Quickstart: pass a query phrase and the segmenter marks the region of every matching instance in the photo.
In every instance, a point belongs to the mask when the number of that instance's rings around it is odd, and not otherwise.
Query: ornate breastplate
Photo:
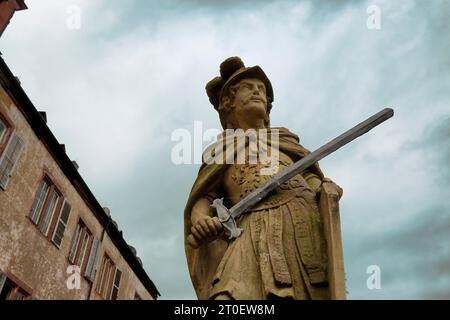
[[[241,199],[270,180],[277,171],[272,168],[270,163],[266,164],[259,163],[257,164],[234,164],[233,173],[231,174],[231,178],[238,187],[240,192],[239,197]],[[303,189],[313,192],[309,187],[303,177],[299,174],[278,187],[273,194],[268,197],[253,209],[260,210],[265,209],[285,203],[294,197]],[[282,170],[292,164],[292,162],[283,159],[279,159],[278,169]],[[272,174],[263,174],[260,172],[272,172]],[[267,169],[267,171],[261,170],[263,169]]]

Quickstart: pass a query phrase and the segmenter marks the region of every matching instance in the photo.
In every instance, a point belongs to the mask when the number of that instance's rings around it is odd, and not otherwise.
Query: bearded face
[[[236,128],[236,124],[242,123],[243,119],[247,122],[254,119],[261,119],[266,123],[268,123],[268,116],[267,101],[266,88],[264,84],[261,80],[254,78],[250,78],[248,79],[244,79],[230,87],[228,96],[226,98],[225,108],[232,123],[234,128]]]
[[[265,85],[261,80],[257,79],[244,79],[239,82],[238,85],[237,91],[236,91],[233,103],[235,112],[254,113],[266,114],[267,101]]]

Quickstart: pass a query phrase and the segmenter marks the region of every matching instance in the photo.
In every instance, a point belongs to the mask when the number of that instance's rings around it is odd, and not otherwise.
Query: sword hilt
[[[223,204],[223,198],[216,198],[211,205],[211,207],[215,208],[218,216],[219,220],[227,231],[228,231],[229,235],[229,239],[237,238],[238,237],[242,234],[243,230],[242,228],[238,228],[236,222],[234,218],[230,213],[229,209]]]
[[[223,198],[218,198],[220,199],[215,199],[211,205],[211,207],[215,208],[217,213],[218,218],[221,223],[229,236],[229,239],[237,238],[242,234],[243,230],[242,228],[238,228],[236,222],[234,218],[230,213],[229,209],[223,204]],[[197,249],[201,246],[201,242],[195,238],[193,234],[190,234],[187,238],[187,242],[192,248]]]

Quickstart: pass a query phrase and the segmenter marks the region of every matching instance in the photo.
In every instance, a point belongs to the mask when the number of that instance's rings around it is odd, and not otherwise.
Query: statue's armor
[[[269,196],[238,219],[238,226],[244,229],[244,233],[238,238],[232,241],[218,268],[211,292],[211,297],[221,293],[225,293],[236,299],[247,299],[251,298],[264,299],[270,296],[274,296],[286,298],[305,299],[311,298],[314,293],[310,285],[326,282],[323,245],[320,216],[317,204],[316,194],[310,187],[301,173],[282,184]],[[251,192],[271,179],[272,175],[261,174],[261,169],[276,165],[282,170],[293,163],[292,159],[280,151],[278,164],[251,164],[247,163],[230,165],[223,177],[224,196],[230,206],[234,205]],[[254,276],[259,274],[261,279],[250,279],[245,274]]]
[[[275,168],[281,171],[293,164],[292,159],[280,151],[279,156],[278,163],[274,164],[269,162],[265,164],[259,162],[256,164],[233,164],[227,171],[224,178],[224,184],[227,195],[231,205],[234,205],[250,193],[270,180],[278,171],[271,170]],[[309,193],[310,197],[314,196],[315,192],[310,188],[302,174],[298,174],[282,184],[269,196],[257,205],[253,210],[260,210],[280,205],[286,202],[297,193]],[[262,175],[262,169],[271,169],[266,171]],[[294,189],[298,192],[293,192]]]

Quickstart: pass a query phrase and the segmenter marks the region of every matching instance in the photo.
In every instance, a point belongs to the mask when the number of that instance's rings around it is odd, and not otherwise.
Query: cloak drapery
[[[208,299],[212,283],[217,269],[224,255],[229,244],[225,238],[219,238],[212,242],[204,244],[197,249],[193,249],[187,242],[187,238],[190,233],[191,225],[191,211],[194,205],[200,198],[205,197],[209,192],[214,192],[217,187],[217,183],[230,164],[211,164],[203,163],[200,168],[197,178],[190,193],[184,212],[184,227],[185,251],[191,279],[199,299]],[[277,129],[279,136],[279,150],[290,157],[293,161],[297,161],[307,155],[309,151],[300,145],[298,136],[292,133],[287,128],[274,128],[267,131]],[[324,176],[317,163],[307,170],[309,170],[322,180]]]

